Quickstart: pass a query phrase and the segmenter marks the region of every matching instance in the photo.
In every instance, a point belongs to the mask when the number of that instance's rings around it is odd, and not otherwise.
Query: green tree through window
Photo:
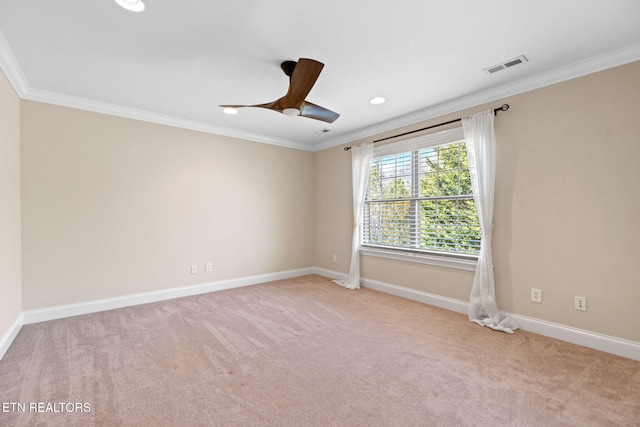
[[[366,245],[408,249],[418,251],[475,255],[479,253],[481,233],[473,198],[467,155],[464,142],[449,144],[386,156],[373,159],[369,179],[369,189],[366,201],[362,243]]]

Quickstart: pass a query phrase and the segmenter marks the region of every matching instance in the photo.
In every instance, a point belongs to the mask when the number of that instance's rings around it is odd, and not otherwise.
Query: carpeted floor
[[[469,322],[466,316],[370,290],[348,291],[319,276],[305,277],[24,326],[0,364],[0,426],[44,425],[87,426],[488,426],[640,426],[640,363],[522,331],[512,335],[492,331]]]

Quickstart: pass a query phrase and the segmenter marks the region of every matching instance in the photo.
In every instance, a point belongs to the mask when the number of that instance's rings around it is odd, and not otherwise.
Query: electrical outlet
[[[207,262],[205,265],[205,271],[207,272],[211,272],[212,270],[212,264],[211,262]]]
[[[197,274],[198,270],[198,266],[196,265],[191,265],[191,274]]]
[[[541,289],[531,288],[531,301],[534,302],[538,303],[542,303],[542,291]]]
[[[335,263],[337,262],[337,255],[335,254],[333,254],[332,258],[332,262]]]
[[[574,306],[576,310],[582,311],[586,311],[586,297],[576,296],[575,297],[575,301]]]

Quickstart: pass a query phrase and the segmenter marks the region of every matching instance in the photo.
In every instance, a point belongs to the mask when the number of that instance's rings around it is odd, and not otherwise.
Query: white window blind
[[[480,249],[481,232],[474,202],[462,127],[375,148],[370,172],[368,193],[365,202],[362,241],[364,246],[434,254],[469,257],[475,258]]]

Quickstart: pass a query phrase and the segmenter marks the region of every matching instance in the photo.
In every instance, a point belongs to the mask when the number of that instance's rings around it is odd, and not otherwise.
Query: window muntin
[[[480,249],[481,232],[473,197],[467,155],[464,140],[375,157],[371,163],[368,193],[365,201],[362,242],[365,246],[433,254],[472,257],[476,257]]]

